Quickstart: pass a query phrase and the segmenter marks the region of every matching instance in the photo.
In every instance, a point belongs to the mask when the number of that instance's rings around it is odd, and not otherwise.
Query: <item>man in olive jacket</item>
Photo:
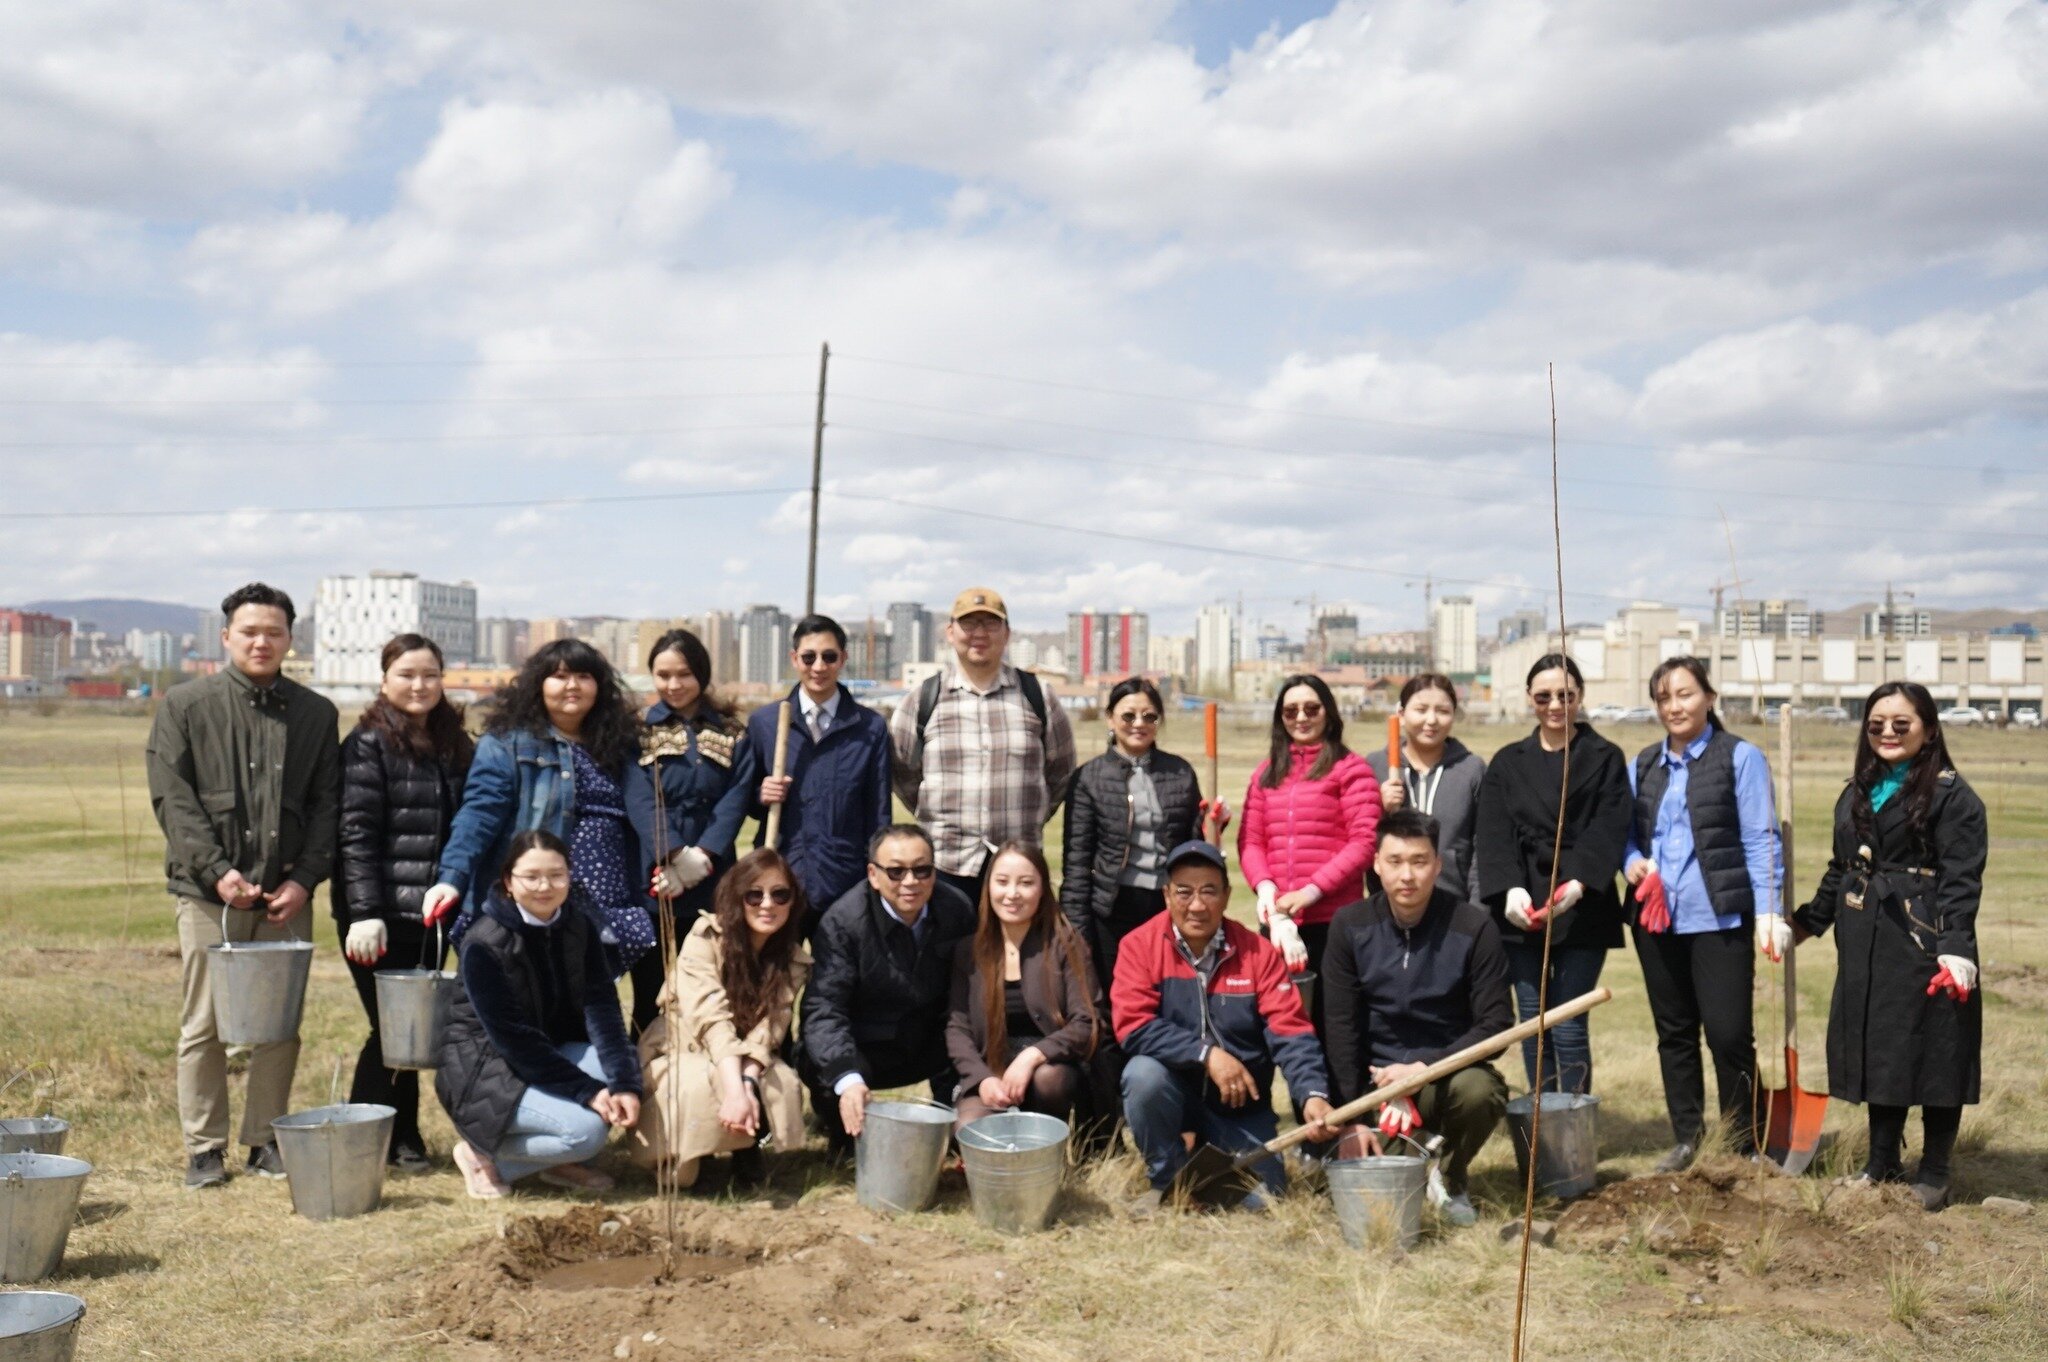
[[[182,970],[182,1001],[177,1065],[179,1110],[187,1157],[185,1187],[197,1189],[225,1183],[229,1116],[225,1045],[216,1030],[208,948],[223,943],[309,940],[309,895],[333,870],[336,856],[340,779],[337,712],[334,704],[279,674],[295,616],[289,596],[259,582],[228,595],[222,606],[228,667],[170,690],[159,705],[147,747],[147,769],[153,807],[165,835],[167,889],[175,901]],[[283,1177],[270,1122],[286,1113],[299,1049],[298,1038],[253,1047],[241,1133],[251,1173]]]

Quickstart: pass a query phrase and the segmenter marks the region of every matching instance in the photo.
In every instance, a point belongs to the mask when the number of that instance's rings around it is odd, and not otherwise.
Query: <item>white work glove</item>
[[[1390,1138],[1410,1136],[1420,1129],[1422,1124],[1419,1109],[1411,1097],[1402,1097],[1383,1104],[1378,1110],[1377,1126],[1380,1133]]]
[[[1765,913],[1756,915],[1754,931],[1757,950],[1773,962],[1781,962],[1786,951],[1793,947],[1793,931],[1780,913]]]
[[[709,876],[712,868],[712,861],[709,855],[697,847],[683,847],[672,854],[667,865],[656,874],[656,893],[673,897],[681,894],[701,883]]]
[[[1976,990],[1978,979],[1978,968],[1975,962],[1956,955],[1937,955],[1937,963],[1942,967],[1926,990],[1929,997],[1946,988],[1952,998],[1959,1002],[1967,1002],[1970,994]]]
[[[385,922],[380,919],[361,919],[351,925],[347,931],[344,947],[345,956],[354,963],[365,966],[371,965],[386,953],[388,946],[388,934]]]
[[[1259,921],[1263,924],[1268,922],[1276,916],[1275,910],[1278,893],[1276,884],[1270,880],[1260,881],[1256,888],[1257,913]]]
[[[422,914],[425,925],[432,926],[451,914],[460,906],[462,895],[460,890],[446,883],[440,883],[429,889],[423,899]]]
[[[1583,898],[1584,885],[1576,880],[1570,880],[1558,886],[1551,898],[1540,908],[1529,914],[1536,925],[1541,928],[1547,914],[1553,925],[1560,920]]]
[[[1535,930],[1538,924],[1531,918],[1532,897],[1525,889],[1517,887],[1507,891],[1504,914],[1509,923],[1525,931]]]
[[[1300,973],[1308,964],[1308,954],[1296,923],[1284,913],[1273,912],[1267,923],[1271,940],[1283,953],[1290,973]]]

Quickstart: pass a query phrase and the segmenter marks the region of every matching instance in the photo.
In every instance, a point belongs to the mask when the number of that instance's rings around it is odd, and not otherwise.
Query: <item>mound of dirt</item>
[[[442,1272],[417,1297],[416,1318],[477,1356],[523,1361],[632,1358],[679,1362],[689,1359],[940,1359],[972,1353],[968,1330],[1003,1318],[1024,1284],[1000,1256],[964,1251],[957,1241],[872,1216],[847,1202],[786,1209],[701,1205],[680,1210],[672,1255],[665,1255],[659,1208],[651,1203],[632,1208],[580,1207],[560,1216],[518,1218]]]

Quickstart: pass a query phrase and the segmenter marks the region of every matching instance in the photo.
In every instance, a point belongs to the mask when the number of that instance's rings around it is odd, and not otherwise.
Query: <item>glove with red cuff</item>
[[[1377,1127],[1382,1135],[1390,1138],[1408,1136],[1420,1129],[1422,1124],[1419,1110],[1411,1097],[1402,1097],[1381,1105],[1378,1111]]]
[[[1926,988],[1926,995],[1932,997],[1944,991],[1958,1003],[1966,1003],[1977,985],[1978,971],[1975,963],[1965,958],[1951,955],[1939,955],[1936,960],[1940,967]]]
[[[1533,929],[1540,929],[1547,918],[1553,922],[1560,920],[1580,901],[1584,892],[1584,885],[1575,879],[1559,885],[1547,902],[1529,913]]]

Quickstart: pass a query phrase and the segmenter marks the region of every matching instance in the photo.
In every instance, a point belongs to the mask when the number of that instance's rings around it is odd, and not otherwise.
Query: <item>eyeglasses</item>
[[[1531,700],[1537,707],[1548,707],[1553,704],[1566,705],[1574,704],[1579,699],[1577,690],[1567,689],[1559,692],[1540,691],[1531,693]]]
[[[779,907],[787,907],[793,902],[794,894],[790,887],[783,885],[772,889],[752,888],[745,891],[742,897],[746,906],[756,908],[761,907],[770,902]]]
[[[933,863],[922,863],[909,866],[883,866],[877,863],[869,862],[892,883],[900,883],[907,875],[915,881],[921,882],[932,879],[937,871]]]
[[[1904,736],[1911,731],[1916,721],[1912,718],[1896,717],[1889,721],[1889,732],[1895,736]],[[1887,729],[1887,720],[1878,719],[1867,723],[1866,732],[1873,737],[1885,735]]]
[[[1320,702],[1311,701],[1298,704],[1284,705],[1281,712],[1284,719],[1292,720],[1298,718],[1310,719],[1322,716],[1323,708]]]
[[[570,883],[570,876],[567,872],[544,874],[514,873],[511,878],[521,886],[531,889],[565,886]]]
[[[804,666],[809,667],[822,663],[827,666],[836,665],[841,660],[842,654],[836,650],[828,649],[821,652],[815,651],[804,651],[798,655],[799,662]]]
[[[1220,904],[1225,898],[1225,889],[1221,886],[1210,884],[1197,887],[1182,885],[1169,885],[1167,891],[1168,895],[1174,903],[1183,906],[1189,905],[1198,898],[1205,904]]]
[[[1116,717],[1119,722],[1127,726],[1157,725],[1161,718],[1161,714],[1146,709],[1145,711],[1120,713]]]
[[[1005,623],[997,618],[978,622],[965,619],[954,620],[955,627],[964,634],[972,635],[983,634],[992,634],[1005,627]]]

